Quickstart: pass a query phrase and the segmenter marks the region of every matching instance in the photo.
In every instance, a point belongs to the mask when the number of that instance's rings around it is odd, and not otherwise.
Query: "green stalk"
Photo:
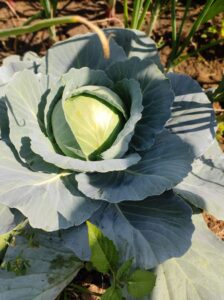
[[[29,18],[27,18],[29,19],[22,24],[24,26],[25,26],[30,24],[34,21],[40,18],[43,18],[45,13],[42,9],[41,11],[40,11],[33,15]]]
[[[209,10],[214,0],[208,0],[202,10],[196,21],[194,23],[187,37],[184,41],[182,45],[182,46],[178,52],[177,51],[176,57],[180,56],[181,54],[184,50],[189,44],[193,36],[203,21],[203,20],[205,16]]]
[[[191,0],[187,0],[187,1],[183,17],[177,34],[176,39],[175,45],[173,45],[171,53],[168,59],[167,68],[169,69],[173,62],[176,57],[176,54],[179,48],[180,44],[180,39],[182,34],[183,26],[184,26],[191,3]]]
[[[176,33],[176,10],[175,8],[176,2],[177,1],[173,0],[171,2],[171,15],[172,31],[172,49],[175,49],[176,47],[177,34]]]
[[[220,39],[216,41],[211,42],[208,44],[203,46],[196,50],[191,52],[186,55],[184,55],[176,59],[170,67],[174,67],[181,63],[182,62],[188,59],[188,58],[193,56],[199,53],[205,51],[203,50],[207,50],[207,49],[217,45],[222,42],[224,42],[224,38],[222,39]]]
[[[135,0],[134,3],[132,18],[131,27],[133,29],[137,29],[138,23],[138,22],[140,15],[143,3],[143,0]]]
[[[160,11],[160,10],[162,3],[161,4],[160,0],[156,0],[154,7],[152,9],[150,20],[149,26],[146,33],[147,33],[148,36],[151,36],[153,30],[156,22],[158,18]]]
[[[128,12],[128,0],[124,0],[124,20],[125,28],[128,28],[128,21],[129,17]]]
[[[185,9],[184,14],[182,18],[182,19],[177,35],[177,46],[179,47],[180,38],[182,34],[183,27],[187,17],[189,10],[192,0],[187,0]]]
[[[50,0],[40,0],[40,2],[43,8],[45,13],[45,17],[48,18],[53,18],[54,16],[54,12],[53,5]],[[54,40],[52,41],[56,41],[56,32],[54,24],[53,26],[49,27],[49,31],[50,37]]]
[[[110,49],[108,40],[103,32],[100,28],[84,18],[79,16],[67,16],[65,17],[59,17],[50,19],[42,20],[32,25],[6,29],[0,30],[0,39],[12,36],[16,36],[34,32],[38,31],[42,29],[48,28],[55,25],[59,25],[67,23],[81,23],[85,25],[92,30],[97,34],[101,42],[105,58],[109,58],[110,56]]]
[[[146,0],[144,5],[143,10],[140,17],[138,22],[137,29],[140,29],[141,28],[146,16],[148,10],[151,3],[151,0]]]

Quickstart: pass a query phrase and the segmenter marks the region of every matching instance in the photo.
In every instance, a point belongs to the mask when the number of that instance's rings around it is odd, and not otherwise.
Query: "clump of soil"
[[[224,220],[219,220],[217,219],[213,216],[205,212],[203,214],[204,219],[207,224],[208,228],[218,237],[224,241]]]

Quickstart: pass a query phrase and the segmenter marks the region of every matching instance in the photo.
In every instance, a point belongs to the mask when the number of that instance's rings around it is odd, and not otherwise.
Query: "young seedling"
[[[111,275],[111,287],[107,289],[105,293],[101,297],[102,300],[122,300],[126,292],[127,293],[137,299],[142,298],[150,294],[155,284],[156,276],[151,272],[146,270],[140,269],[133,270],[133,260],[131,259],[125,261],[121,264],[118,250],[115,245],[114,242],[107,238],[98,227],[91,223],[92,222],[87,221],[88,234],[89,244],[91,251],[91,256],[90,260],[96,270],[102,273],[107,273]]]

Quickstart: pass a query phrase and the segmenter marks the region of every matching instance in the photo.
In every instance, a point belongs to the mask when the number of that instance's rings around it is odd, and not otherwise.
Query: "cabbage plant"
[[[223,199],[224,191],[224,157],[214,136],[216,128],[214,113],[207,97],[198,84],[188,76],[172,73],[164,74],[154,42],[139,31],[123,29],[106,29],[110,42],[110,58],[105,60],[97,34],[79,35],[54,45],[42,59],[29,52],[21,59],[16,56],[8,57],[0,69],[0,137],[0,238],[9,234],[26,217],[31,225],[16,238],[16,243],[6,248],[2,256],[3,266],[15,259],[24,261],[25,272],[19,274],[5,268],[0,269],[0,299],[54,299],[71,280],[82,266],[81,260],[90,260],[90,252],[85,221],[89,220],[100,228],[109,239],[113,240],[119,250],[121,262],[132,258],[136,267],[153,270],[157,274],[156,285],[149,299],[157,300],[164,299],[222,299],[224,292],[224,245],[206,227],[201,214],[203,209],[222,219],[224,215]]]

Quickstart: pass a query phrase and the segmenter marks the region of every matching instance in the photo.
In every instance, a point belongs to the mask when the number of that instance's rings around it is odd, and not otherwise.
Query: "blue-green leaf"
[[[66,156],[56,153],[53,147],[48,138],[45,137],[35,132],[32,135],[31,145],[31,149],[37,154],[41,156],[45,161],[65,170],[69,170],[87,172],[98,172],[102,173],[109,172],[115,170],[124,170],[133,165],[137,163],[141,158],[137,153],[129,154],[123,157],[124,158],[113,159],[94,161],[85,161]]]
[[[142,105],[142,95],[140,87],[138,82],[132,79],[128,80],[129,79],[123,79],[115,84],[114,89],[115,91],[120,97],[123,101],[126,107],[129,112],[129,117],[126,121],[124,127],[118,135],[112,146],[109,149],[102,153],[102,157],[105,159],[116,157],[122,157],[128,150],[130,146],[129,144],[134,134],[137,122],[141,119],[142,115],[143,106]]]
[[[69,227],[80,224],[90,217],[99,207],[100,203],[96,201],[93,201],[84,196],[78,191],[76,182],[73,175],[65,172],[52,174],[39,172],[34,172],[21,165],[16,159],[8,146],[4,142],[0,141],[0,154],[1,158],[0,171],[0,203],[12,208],[16,208],[29,218],[30,223],[32,227],[42,228],[47,231],[51,231]]]
[[[8,112],[10,132],[10,139],[17,150],[18,154],[20,152],[22,144],[22,140],[25,136],[31,138],[33,132],[39,133],[39,138],[44,137],[44,135],[41,131],[38,117],[41,100],[43,95],[46,91],[46,77],[40,74],[39,75],[33,74],[33,71],[25,70],[21,72],[16,74],[7,86],[6,93],[6,103],[8,107]]]
[[[186,178],[179,184],[175,188],[175,192],[180,195],[191,203],[197,207],[201,208],[213,214],[220,219],[224,219],[224,154],[216,140],[214,140],[209,149],[202,156],[195,160],[192,166],[192,170]]]
[[[82,266],[82,263],[75,257],[73,253],[64,247],[58,238],[42,233],[37,235],[38,243],[39,247],[30,247],[29,242],[26,238],[20,237],[16,237],[16,245],[8,248],[2,266],[2,271],[0,268],[0,299],[21,300],[28,300],[33,299],[38,300],[43,299],[54,300],[66,286],[70,283]],[[24,262],[24,267],[21,271],[17,268],[9,267],[15,265],[16,261],[20,264],[20,268]],[[11,271],[4,270],[8,267]]]
[[[157,136],[155,143],[149,150],[142,153],[142,160],[124,171],[116,172],[109,172],[106,177],[102,174],[81,173],[76,175],[79,190],[92,199],[102,199],[114,203],[126,200],[140,200],[144,199],[148,196],[159,195],[175,186],[177,183],[181,182],[191,169],[192,155],[191,149],[177,136],[172,134],[165,130],[163,133]]]
[[[105,31],[109,37],[113,37],[117,44],[123,48],[128,58],[130,58],[134,56],[140,58],[140,59],[149,58],[160,67],[158,68],[162,69],[163,68],[160,61],[156,45],[154,41],[150,38],[142,31],[126,29],[118,28],[110,28],[103,31]]]
[[[170,120],[167,123],[167,127],[173,132],[177,134],[182,139],[193,146],[194,151],[196,156],[203,154],[213,141],[215,133],[215,127],[216,125],[214,112],[211,104],[206,95],[202,90],[198,83],[188,76],[171,73],[169,73],[168,76],[170,78],[172,87],[176,96],[172,106],[172,112]]]
[[[7,83],[11,80],[13,75],[17,72],[21,71],[25,69],[30,69],[34,72],[36,72],[37,67],[40,60],[36,53],[32,52],[26,52],[22,58],[18,55],[12,55],[8,57],[3,60],[3,64],[0,68],[0,87],[4,86]]]
[[[194,228],[191,221],[191,210],[186,203],[169,191],[160,196],[151,197],[139,202],[124,202],[118,206],[113,205],[109,205],[100,209],[90,220],[98,226],[109,239],[113,240],[119,250],[121,261],[125,261],[133,258],[133,264],[138,267],[146,269],[152,268],[169,258],[183,255],[187,251],[191,244],[191,238]],[[85,260],[89,260],[90,254],[87,237],[87,231],[85,226],[78,226],[62,232],[62,236],[66,245],[74,251],[78,257]]]
[[[0,235],[6,233],[10,231],[18,225],[18,223],[20,223],[23,218],[22,214],[19,212],[8,207],[4,205],[0,204]]]
[[[169,81],[153,62],[149,59],[140,60],[138,57],[133,57],[123,62],[115,63],[107,69],[108,76],[115,82],[119,81],[125,78],[130,79],[134,79],[139,82],[142,93],[143,101],[142,103],[144,108],[142,113],[142,117],[137,124],[132,141],[132,146],[138,150],[146,150],[154,143],[155,135],[162,131],[166,122],[170,116],[170,109],[174,96]]]
[[[156,285],[152,292],[152,296],[148,299],[153,300],[187,300],[191,299],[198,300],[222,299],[224,294],[224,272],[223,274],[224,266],[224,243],[217,238],[207,227],[201,215],[194,215],[193,220],[195,227],[195,231],[192,238],[192,245],[188,251],[181,257],[168,260],[159,266],[156,271],[157,276]]]
[[[98,37],[96,34],[86,34],[84,35],[77,35],[65,41],[56,43],[53,47],[48,50],[47,55],[43,59],[39,69],[41,73],[50,75],[50,83],[57,80],[65,73],[72,68],[77,68],[88,67],[92,69],[104,69],[108,66],[115,61],[121,61],[127,58],[124,51],[113,39],[110,39],[110,52],[111,54],[109,59],[105,59],[103,53],[102,46]]]

